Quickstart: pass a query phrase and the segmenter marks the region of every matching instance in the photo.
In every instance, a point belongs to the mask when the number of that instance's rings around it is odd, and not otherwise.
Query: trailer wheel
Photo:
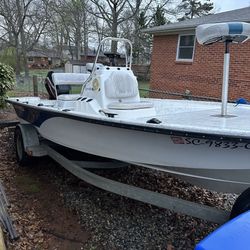
[[[250,210],[250,187],[240,194],[240,195],[236,200],[231,211],[230,218],[231,219],[232,219],[245,212],[249,210]]]
[[[18,126],[15,128],[14,139],[15,145],[16,157],[18,164],[21,166],[29,165],[31,163],[32,159],[32,157],[28,155],[25,151],[24,147],[23,136],[20,128]]]

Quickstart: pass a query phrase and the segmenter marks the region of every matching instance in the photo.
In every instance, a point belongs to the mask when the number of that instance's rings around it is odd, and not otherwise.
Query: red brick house
[[[198,44],[195,38],[195,29],[198,25],[208,23],[228,22],[239,21],[250,22],[250,7],[216,14],[194,19],[166,25],[154,27],[145,31],[153,35],[153,46],[151,68],[150,88],[163,91],[182,94],[188,93],[195,96],[201,96],[217,98],[221,99],[221,92],[223,68],[223,64],[224,44],[218,43],[208,46],[203,46]],[[232,44],[230,49],[231,55],[229,95],[229,100],[234,100],[239,97],[243,97],[250,100],[250,40],[243,44]]]
[[[61,62],[60,56],[58,56],[56,52],[52,51],[46,51],[39,49],[35,49],[33,50],[28,52],[27,54],[28,64],[29,68],[47,68],[51,67],[60,66]]]

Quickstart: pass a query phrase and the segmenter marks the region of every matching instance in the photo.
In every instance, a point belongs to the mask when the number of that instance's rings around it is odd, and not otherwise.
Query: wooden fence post
[[[33,92],[34,96],[38,96],[38,77],[35,75],[33,75]]]

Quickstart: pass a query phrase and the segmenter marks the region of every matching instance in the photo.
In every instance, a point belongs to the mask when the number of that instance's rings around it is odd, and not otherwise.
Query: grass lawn
[[[140,94],[141,97],[145,97],[145,98],[149,96],[149,92],[141,89],[149,89],[149,81],[143,80],[139,80],[138,82],[139,86],[139,90]]]
[[[36,75],[42,77],[46,77],[46,76],[49,70],[50,71],[49,69],[31,69],[29,73],[30,73],[30,76]]]

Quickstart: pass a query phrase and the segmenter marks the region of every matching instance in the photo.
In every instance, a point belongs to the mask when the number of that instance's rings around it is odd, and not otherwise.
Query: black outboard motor
[[[45,79],[45,86],[47,91],[49,95],[49,99],[51,100],[55,100],[56,98],[56,93],[54,83],[53,85],[52,74],[54,73],[53,71],[49,71],[47,74],[47,75]]]
[[[47,91],[49,95],[49,99],[51,100],[55,100],[58,95],[65,94],[69,94],[70,90],[71,90],[71,86],[69,85],[56,85],[56,88],[55,86],[52,77],[53,71],[49,71],[45,80],[45,86]]]

